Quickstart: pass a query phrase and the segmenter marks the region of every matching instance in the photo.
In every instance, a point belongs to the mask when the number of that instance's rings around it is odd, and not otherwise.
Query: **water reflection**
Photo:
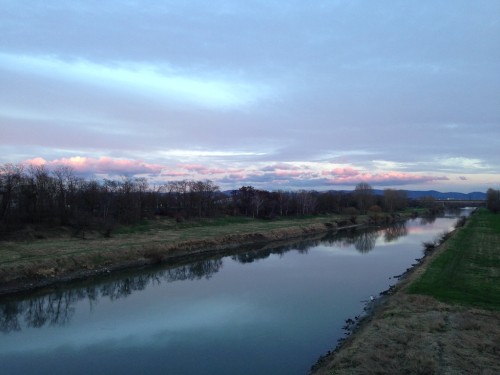
[[[111,301],[126,297],[136,291],[144,290],[148,285],[168,282],[206,278],[207,279],[219,271],[223,263],[222,259],[207,259],[190,264],[178,266],[174,268],[142,273],[120,279],[103,282],[102,284],[56,291],[46,295],[32,297],[19,301],[13,300],[0,303],[0,331],[7,333],[21,330],[21,320],[26,327],[37,328],[47,325],[63,325],[70,321],[75,311],[75,304],[82,300],[88,300],[90,305],[102,298],[107,298]]]
[[[388,228],[385,229],[384,234],[384,241],[387,243],[392,242],[398,239],[407,235],[408,235],[408,230],[406,224],[406,222],[400,222],[402,223],[397,223]]]
[[[24,321],[25,325],[29,327],[39,328],[47,324],[54,325],[63,325],[69,322],[75,311],[74,305],[79,300],[87,297],[81,290],[73,291],[60,292],[41,297],[18,302],[12,301],[0,305],[0,330],[7,333],[13,331],[17,331],[21,330],[20,320]]]
[[[367,253],[375,247],[376,241],[381,235],[381,231],[379,229],[374,231],[367,231],[347,241],[347,244],[352,244],[356,250],[357,250],[361,253]]]
[[[437,217],[436,215],[427,215],[429,216],[424,216],[420,218],[420,224],[422,225],[426,225],[434,223],[436,221]]]
[[[375,247],[377,239],[382,235],[386,243],[392,242],[397,240],[401,237],[408,235],[408,231],[406,222],[399,222],[387,227],[383,229],[375,228],[359,231],[354,230],[342,232],[322,239],[322,242],[334,246],[345,247],[354,246],[355,249],[362,253],[367,253]]]
[[[88,281],[79,283],[80,286],[64,287],[55,291],[51,290],[50,294],[42,294],[38,293],[21,300],[14,298],[5,298],[0,303],[0,331],[5,333],[22,330],[22,327],[38,328],[49,325],[65,325],[71,320],[75,312],[75,305],[82,300],[88,300],[91,307],[101,298],[106,298],[112,301],[126,297],[137,291],[145,290],[149,285],[158,285],[164,282],[168,283],[178,281],[210,278],[222,269],[224,254],[217,258],[209,258],[193,261],[189,263],[172,265],[159,269],[137,271],[133,274],[112,275],[116,279],[95,281],[90,286]],[[241,263],[248,263],[267,258],[272,255],[283,255],[287,252],[294,251],[306,254],[310,248],[322,245],[342,247],[348,247],[352,246],[361,253],[366,253],[373,249],[378,239],[382,234],[385,242],[390,242],[408,234],[405,223],[399,223],[382,230],[378,228],[358,230],[343,231],[318,237],[277,245],[272,243],[258,249],[233,254],[230,258]]]

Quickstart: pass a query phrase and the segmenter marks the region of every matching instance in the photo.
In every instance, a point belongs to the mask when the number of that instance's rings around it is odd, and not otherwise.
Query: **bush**
[[[358,215],[358,213],[359,213],[357,209],[353,207],[348,207],[344,210],[344,214],[349,215]]]
[[[426,241],[422,243],[422,244],[424,248],[424,252],[427,253],[433,251],[436,247],[436,242],[432,241]]]
[[[378,213],[382,212],[382,208],[380,206],[376,205],[372,205],[368,210],[370,212],[374,213]]]
[[[464,226],[467,220],[468,219],[464,216],[461,216],[457,221],[454,226],[455,228],[459,228]]]
[[[498,213],[500,210],[500,190],[490,189],[489,188],[487,192],[486,205],[489,210],[494,213]]]

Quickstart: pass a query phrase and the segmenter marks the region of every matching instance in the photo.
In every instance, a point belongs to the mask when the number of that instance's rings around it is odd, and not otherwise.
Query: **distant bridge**
[[[435,202],[447,207],[480,207],[485,206],[485,200],[464,200],[442,199],[436,199]]]

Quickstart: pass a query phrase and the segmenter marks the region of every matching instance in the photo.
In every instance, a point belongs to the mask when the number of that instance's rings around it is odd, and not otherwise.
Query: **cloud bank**
[[[329,2],[263,1],[248,3],[220,0],[210,3],[199,1],[91,1],[85,2],[49,1],[1,1],[0,69],[0,163],[39,162],[48,166],[71,165],[79,174],[99,177],[124,175],[147,176],[157,182],[172,179],[210,179],[226,188],[236,188],[244,184],[268,189],[289,188],[352,188],[360,181],[383,187],[468,191],[499,188],[500,174],[500,84],[498,69],[500,65],[500,2],[488,1],[439,0],[432,2],[355,1],[341,0]]]
[[[48,160],[39,157],[23,161],[26,166],[43,166],[50,170],[55,170],[60,167],[69,167],[77,175],[93,178],[116,178],[122,176],[148,177],[152,181],[159,183],[189,179],[198,180],[213,180],[229,188],[237,188],[248,185],[274,190],[283,188],[292,189],[302,188],[323,190],[329,188],[353,186],[361,182],[365,182],[377,186],[400,186],[431,183],[438,181],[446,181],[450,178],[443,175],[430,175],[390,171],[377,173],[371,173],[349,166],[340,167],[330,163],[280,163],[272,164],[262,163],[247,167],[236,168],[212,167],[200,164],[178,164],[173,166],[158,164],[149,164],[140,160],[118,159],[107,157],[94,158],[76,157]]]

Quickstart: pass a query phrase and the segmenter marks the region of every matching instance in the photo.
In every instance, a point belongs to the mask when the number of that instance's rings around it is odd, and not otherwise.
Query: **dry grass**
[[[337,217],[317,217],[297,220],[295,219],[270,221],[254,220],[244,220],[237,222],[221,223],[215,220],[195,221],[187,223],[177,223],[171,219],[163,219],[144,228],[144,225],[138,230],[131,228],[123,228],[110,238],[105,238],[97,232],[90,232],[86,234],[85,239],[77,238],[69,235],[22,241],[6,241],[0,242],[1,247],[0,256],[0,267],[7,263],[30,259],[37,260],[62,256],[74,256],[82,253],[97,252],[102,253],[124,249],[135,250],[146,245],[178,243],[188,241],[218,238],[235,234],[242,234],[271,231],[277,229],[295,227],[306,227],[314,224],[334,221]]]
[[[500,316],[498,312],[456,307],[439,302],[430,297],[397,293],[372,318],[371,322],[366,322],[360,329],[343,347],[340,351],[325,359],[323,365],[315,374],[458,374],[500,374]]]
[[[263,240],[283,239],[287,236],[296,237],[309,231],[316,232],[328,230],[324,223],[333,223],[337,220],[344,220],[339,216],[328,215],[305,218],[297,218],[273,220],[254,220],[246,218],[227,218],[196,220],[178,223],[172,219],[162,219],[144,222],[136,226],[119,228],[111,238],[105,238],[97,231],[85,233],[85,239],[72,237],[69,231],[47,232],[26,235],[25,240],[7,241],[0,242],[0,285],[19,280],[54,278],[78,271],[93,270],[105,267],[120,266],[131,262],[142,263],[152,263],[163,260],[173,253],[184,252],[188,253],[203,248],[216,248],[225,244],[249,243]]]

